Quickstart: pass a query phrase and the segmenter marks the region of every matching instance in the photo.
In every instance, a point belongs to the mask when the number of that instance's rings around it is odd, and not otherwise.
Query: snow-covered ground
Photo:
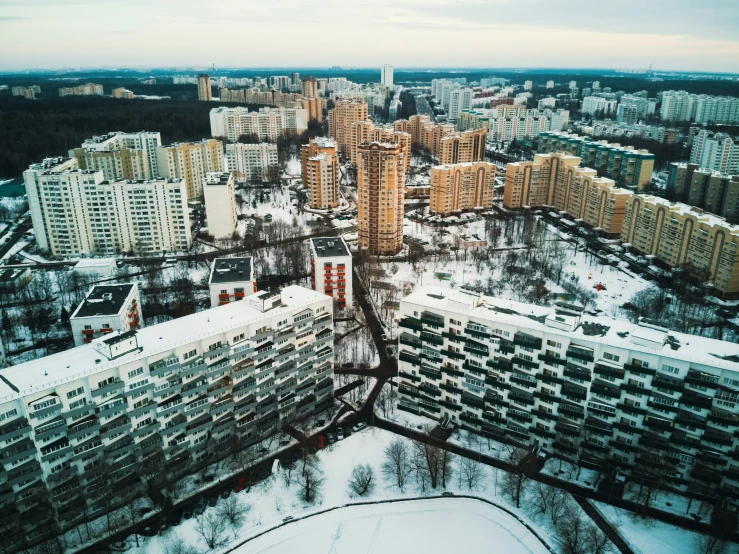
[[[304,549],[314,543],[321,545],[340,529],[346,541],[337,542],[335,552],[366,552],[376,531],[377,537],[373,552],[392,552],[400,530],[405,529],[425,545],[421,520],[426,530],[443,527],[442,534],[455,539],[459,552],[489,552],[491,543],[502,546],[495,551],[517,554],[547,552],[538,539],[514,518],[502,511],[481,502],[450,499],[445,506],[433,500],[410,504],[390,504],[384,509],[343,510],[330,517],[312,518],[301,524],[295,523],[281,528],[276,539],[265,534],[265,542],[246,543],[239,553],[297,551],[276,549],[280,542],[279,535],[293,547],[299,539]],[[414,479],[401,491],[381,473],[385,449],[397,435],[370,427],[318,452],[318,467],[324,482],[314,503],[304,502],[297,479],[300,465],[289,474],[283,469],[255,486],[248,492],[235,493],[240,505],[249,510],[241,526],[227,528],[216,554],[225,552],[249,539],[281,525],[285,517],[299,518],[355,502],[401,499],[440,494],[441,490],[423,492],[417,487]],[[530,526],[550,546],[556,542],[547,518],[534,515],[530,517],[524,509],[519,510],[503,497],[501,471],[484,466],[480,485],[471,490],[455,474],[447,483],[447,491],[474,496],[504,507]],[[207,550],[206,544],[196,530],[197,521],[194,517],[162,535],[142,539],[141,548],[136,548],[132,537],[127,541],[132,547],[130,554],[162,554],[177,536],[199,551]],[[353,468],[359,464],[367,464],[373,469],[376,485],[373,491],[364,497],[356,497],[348,488]],[[404,542],[406,552],[441,552],[427,547],[414,547],[413,543]],[[219,506],[207,509],[204,515],[216,514],[223,501],[219,500]],[[298,550],[308,552],[334,552],[329,547],[318,550]],[[476,542],[461,542],[468,533]],[[369,527],[369,535],[362,534],[361,527]],[[452,547],[445,542],[445,553]],[[359,543],[349,543],[347,539],[356,539]],[[309,533],[315,528],[317,535]],[[400,512],[409,514],[404,518]]]
[[[619,532],[622,537],[637,554],[692,554],[706,552],[698,549],[697,544],[700,534],[669,524],[654,520],[645,520],[625,510],[599,502],[592,502],[596,508]],[[739,545],[731,544],[723,554],[737,554],[739,550]]]
[[[306,554],[353,552],[379,553],[383,554],[421,552],[430,554],[454,552],[475,553],[491,552],[491,546],[495,545],[494,551],[509,554],[531,554],[549,552],[542,543],[514,518],[497,508],[479,500],[443,498],[347,507],[286,525],[238,548],[235,552],[241,554],[254,552],[274,554],[300,552]]]

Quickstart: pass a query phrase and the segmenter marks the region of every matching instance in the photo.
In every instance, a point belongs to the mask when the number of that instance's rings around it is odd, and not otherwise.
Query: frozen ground
[[[316,553],[381,553],[385,554],[419,552],[430,554],[454,552],[477,553],[490,552],[493,544],[496,551],[508,554],[545,553],[549,551],[525,527],[512,517],[495,507],[478,500],[458,498],[450,499],[416,500],[407,502],[347,507],[286,525],[238,548],[235,552],[241,554],[254,552],[275,554],[299,552],[307,554]],[[429,532],[432,528],[438,532]]]
[[[704,552],[698,549],[697,544],[700,534],[669,524],[653,520],[645,520],[627,511],[599,502],[592,503],[596,508],[610,523],[616,527],[622,537],[637,554],[694,554]],[[737,554],[739,550],[739,545],[730,544],[724,554]]]

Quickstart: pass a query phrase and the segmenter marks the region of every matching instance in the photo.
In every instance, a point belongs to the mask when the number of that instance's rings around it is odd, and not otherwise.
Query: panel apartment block
[[[476,209],[492,209],[493,202],[496,168],[495,164],[487,162],[472,163],[441,165],[432,167],[430,174],[430,202],[429,209],[430,213],[444,216]]]
[[[339,189],[340,177],[338,154],[336,143],[333,139],[318,137],[302,147],[301,152],[302,177],[303,185],[307,190],[310,198],[310,208],[315,209],[329,209],[337,207],[340,201]]]
[[[141,330],[101,337],[88,344],[40,359],[0,370],[0,511],[4,522],[14,520],[31,537],[47,526],[53,512],[46,503],[51,500],[63,524],[73,521],[86,505],[86,513],[99,514],[109,507],[110,493],[141,484],[142,471],[166,471],[169,475],[220,452],[225,455],[237,443],[247,447],[280,429],[284,421],[303,418],[331,405],[333,392],[333,349],[332,300],[321,293],[292,285],[275,294],[257,293],[240,302],[218,307]]]
[[[148,252],[186,250],[192,242],[186,191],[184,180],[157,179],[138,181],[105,181],[102,171],[79,170],[75,159],[53,158],[32,166],[24,172],[24,177],[35,234],[38,246],[54,255],[99,254],[114,254],[131,251]]]
[[[220,305],[242,300],[247,296],[257,292],[257,285],[252,257],[233,257],[229,258],[215,258],[212,264],[209,279],[209,288],[212,308]]]
[[[670,331],[643,320],[638,324],[583,315],[581,307],[561,303],[554,308],[519,303],[429,286],[400,301],[399,374],[400,409],[442,420],[447,418],[459,426],[484,436],[509,440],[595,469],[615,464],[634,477],[659,470],[667,485],[697,498],[714,499],[720,495],[735,502],[739,496],[739,406],[739,345]]]

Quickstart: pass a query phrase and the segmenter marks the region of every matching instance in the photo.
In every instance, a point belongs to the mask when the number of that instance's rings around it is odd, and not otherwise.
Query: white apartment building
[[[616,117],[616,122],[632,125],[636,124],[638,122],[639,118],[638,114],[639,112],[638,106],[631,104],[622,104],[624,103],[618,105]]]
[[[159,132],[152,132],[143,131],[134,133],[114,132],[99,136],[94,136],[84,141],[80,147],[69,151],[69,157],[77,157],[80,169],[97,170],[102,170],[106,180],[127,179],[148,179],[160,177],[157,154],[158,150],[161,145],[161,136]]]
[[[696,134],[693,140],[690,159],[690,163],[698,164],[701,168],[719,172],[725,174],[735,174],[739,173],[739,142],[726,133],[714,133],[706,130],[702,130]]]
[[[257,292],[257,285],[252,257],[233,257],[229,258],[215,258],[212,264],[209,279],[209,286],[211,305],[213,307],[241,300],[247,296]]]
[[[549,80],[548,82],[547,80],[546,87],[548,89],[553,89],[555,85],[555,83],[553,80]]]
[[[311,265],[311,283],[314,290],[332,297],[335,301],[338,308],[343,309],[352,306],[352,260],[351,253],[342,236],[336,237],[314,238],[310,239]]]
[[[157,155],[159,174],[161,178],[180,179],[185,180],[189,200],[197,200],[203,195],[202,183],[208,173],[224,171],[224,160],[223,145],[220,141],[213,139],[205,139],[196,143],[176,143],[166,147],[160,146],[157,150]]]
[[[447,113],[447,119],[453,122],[457,121],[460,113],[464,110],[468,110],[472,108],[473,93],[472,89],[466,88],[458,88],[450,91]]]
[[[139,292],[137,283],[129,284],[94,285],[88,292],[85,298],[79,305],[70,318],[70,323],[76,347],[88,343],[95,339],[107,334],[115,332],[123,333],[144,327],[144,323]]]
[[[723,96],[718,96],[698,95],[695,100],[695,122],[702,124],[723,124],[734,125],[739,124],[739,98]]]
[[[628,321],[586,316],[581,306],[561,302],[552,308],[513,302],[461,290],[425,287],[402,299],[398,315],[400,324],[399,383],[400,409],[454,423],[480,435],[503,438],[596,470],[613,463],[636,478],[650,471],[659,471],[667,484],[700,499],[739,498],[739,464],[734,461],[739,435],[735,433],[739,419],[739,345],[671,331],[642,320],[636,325]]]
[[[615,114],[617,101],[613,100],[609,100],[598,96],[588,96],[582,99],[582,111],[583,115],[593,115],[602,112],[606,114]]]
[[[208,230],[209,234],[218,239],[231,238],[236,231],[237,215],[237,210],[235,196],[234,175],[230,172],[214,172],[207,174],[203,182],[204,197]]]
[[[488,137],[488,142],[509,142],[513,140],[525,140],[537,137],[538,133],[553,130],[559,131],[567,128],[569,121],[569,111],[560,109],[555,111],[549,110],[526,110],[522,107],[505,106],[498,106],[490,111]]]
[[[228,108],[224,106],[210,110],[211,133],[214,138],[225,137],[232,142],[236,142],[241,135],[254,135],[261,141],[275,142],[277,138],[285,134],[300,134],[307,129],[308,115],[306,110],[302,108],[289,108],[285,107],[275,108],[260,108],[258,112],[250,112],[244,107]]]
[[[102,513],[110,509],[110,492],[141,482],[140,468],[170,474],[187,471],[188,464],[226,456],[236,444],[245,449],[278,431],[286,421],[301,420],[331,406],[333,399],[333,330],[331,298],[295,285],[275,293],[258,292],[240,302],[217,307],[140,330],[105,335],[88,344],[2,370],[0,385],[0,457],[4,470],[0,501],[4,506],[3,523],[15,522],[17,538],[36,537],[57,517],[64,528],[81,516],[82,505],[90,513]],[[48,509],[47,501],[53,503],[56,510]]]
[[[533,88],[533,82],[530,80],[526,80],[524,84],[524,90],[529,91],[531,91]]]
[[[250,182],[256,182],[264,180],[267,175],[270,168],[277,168],[279,165],[277,145],[273,143],[245,144],[240,143],[226,144],[226,154],[227,170],[236,173],[238,178],[242,178]]]
[[[551,109],[555,108],[556,104],[556,98],[552,97],[548,97],[546,98],[540,99],[538,103],[538,110],[542,110],[546,108],[551,108]]]
[[[79,170],[75,159],[50,158],[33,165],[23,173],[34,230],[38,246],[54,255],[68,256],[82,254],[113,254],[132,251],[139,252],[176,251],[186,250],[192,243],[186,191],[184,180],[155,179],[136,181],[106,181],[102,171]]]
[[[692,121],[695,117],[695,95],[682,91],[667,91],[662,93],[661,100],[660,117],[662,121]]]
[[[626,105],[635,106],[636,110],[636,116],[637,120],[646,119],[650,113],[650,101],[647,97],[625,94],[620,98],[620,105],[628,106]]]
[[[393,66],[389,64],[386,64],[381,67],[381,84],[391,89],[393,88],[393,80],[394,74],[393,76],[394,71]]]

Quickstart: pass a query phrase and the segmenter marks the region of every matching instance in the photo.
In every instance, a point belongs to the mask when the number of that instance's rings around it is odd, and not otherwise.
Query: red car
[[[235,492],[240,492],[246,488],[246,479],[247,478],[244,477],[240,478],[235,488]]]
[[[318,437],[317,445],[318,449],[323,449],[325,445],[324,442],[324,438],[322,435]]]

